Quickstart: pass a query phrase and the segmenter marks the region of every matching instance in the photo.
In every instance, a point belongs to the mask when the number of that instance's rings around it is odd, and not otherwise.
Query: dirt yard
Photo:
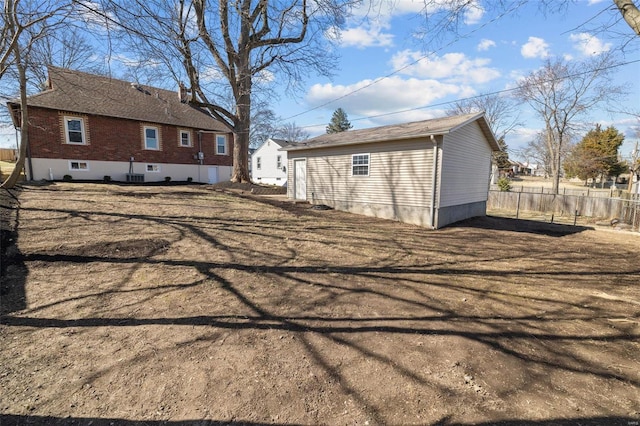
[[[426,424],[449,425],[639,425],[640,413],[640,236],[491,217],[470,220],[438,231],[398,223],[247,196],[230,195],[202,186],[128,186],[68,183],[26,187],[17,194],[20,209],[14,218],[2,207],[5,228],[17,225],[17,247],[7,247],[16,234],[4,233],[0,339],[0,424],[151,425],[215,425],[228,424],[333,425]]]

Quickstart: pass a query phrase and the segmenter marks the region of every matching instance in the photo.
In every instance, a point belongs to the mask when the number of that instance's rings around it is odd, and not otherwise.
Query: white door
[[[218,167],[209,167],[208,170],[208,182],[209,184],[213,184],[218,183]]]
[[[294,198],[297,199],[306,200],[306,160],[294,160]]]

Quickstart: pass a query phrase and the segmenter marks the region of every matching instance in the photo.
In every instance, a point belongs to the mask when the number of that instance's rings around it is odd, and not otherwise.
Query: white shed
[[[492,152],[500,149],[483,113],[479,113],[323,135],[281,149],[288,153],[288,197],[330,206],[336,209],[371,216],[396,220],[428,227],[439,228],[467,218],[485,215],[491,171]]]

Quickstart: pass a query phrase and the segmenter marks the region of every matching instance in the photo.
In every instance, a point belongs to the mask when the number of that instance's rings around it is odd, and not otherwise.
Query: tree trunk
[[[251,109],[251,90],[252,86],[251,75],[249,68],[249,60],[248,53],[240,65],[240,71],[238,81],[238,88],[236,98],[236,116],[237,118],[235,130],[236,140],[235,138],[233,157],[234,161],[231,182],[247,183],[251,181],[248,171],[248,157]]]
[[[636,34],[640,36],[640,11],[634,4],[633,0],[612,0],[620,12],[622,16],[629,26],[633,29]]]
[[[18,158],[13,171],[5,181],[0,186],[1,187],[9,189],[14,188],[24,167],[26,157],[28,150],[28,118],[26,76],[25,68],[21,61],[19,46],[16,44],[14,48],[14,54],[19,75],[21,114],[20,128],[21,132],[20,143],[20,149],[18,154]]]

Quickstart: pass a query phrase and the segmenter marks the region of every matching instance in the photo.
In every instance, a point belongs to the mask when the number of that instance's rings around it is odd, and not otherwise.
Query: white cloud
[[[339,101],[340,106],[349,114],[355,116],[373,116],[399,110],[421,107],[449,96],[458,98],[471,96],[476,94],[475,90],[469,86],[442,83],[432,79],[403,78],[398,76],[393,76],[382,80],[371,86],[372,80],[364,80],[351,85],[316,84],[311,87],[307,94],[306,99],[311,106],[318,105],[349,95]]]
[[[492,40],[488,39],[482,39],[478,45],[477,46],[477,50],[480,51],[486,51],[490,49],[491,47],[495,47],[496,43]]]
[[[374,23],[365,23],[358,27],[354,27],[343,30],[333,28],[332,32],[338,35],[340,39],[340,43],[342,47],[355,47],[359,48],[374,47],[388,47],[393,45],[393,34],[383,32],[384,29],[388,29],[388,26]]]
[[[609,51],[612,45],[611,43],[605,43],[597,37],[587,33],[579,33],[577,34],[571,34],[569,38],[574,42],[574,48],[586,56],[594,56]]]
[[[528,42],[523,45],[521,49],[521,53],[523,57],[528,58],[545,58],[549,56],[549,45],[541,38],[535,37],[531,36],[533,37],[529,37]]]
[[[391,63],[395,70],[402,70],[401,74],[424,78],[440,79],[450,83],[479,84],[486,83],[499,77],[501,72],[489,66],[491,60],[484,58],[469,59],[464,53],[449,53],[440,57],[419,59],[424,56],[422,53],[409,50],[404,50],[393,56]]]
[[[481,6],[477,1],[473,1],[466,10],[464,16],[464,21],[466,25],[471,25],[479,23],[484,15],[485,10]]]

